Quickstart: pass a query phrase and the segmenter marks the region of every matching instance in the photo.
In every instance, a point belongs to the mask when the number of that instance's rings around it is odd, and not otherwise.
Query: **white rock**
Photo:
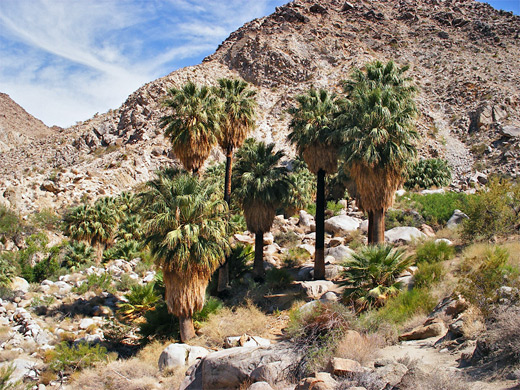
[[[396,191],[395,195],[398,196],[404,196],[406,194],[406,190],[402,189],[400,189]]]
[[[186,366],[190,366],[196,362],[199,359],[207,355],[209,351],[202,347],[192,346],[185,344],[171,344],[164,349],[159,358],[158,365],[160,370],[169,367]]]
[[[330,233],[342,235],[346,234],[349,232],[357,230],[363,220],[345,215],[339,215],[334,217],[330,218],[325,221],[325,231]]]
[[[79,328],[84,330],[95,324],[95,322],[93,319],[89,318],[85,318],[83,319],[82,319],[79,325]]]
[[[319,280],[311,281],[300,282],[300,286],[304,292],[308,297],[315,298],[319,297],[330,290],[334,285],[333,281]]]
[[[341,262],[351,257],[352,254],[355,253],[353,250],[348,247],[344,245],[340,245],[335,247],[326,249],[325,253],[327,257],[331,257],[334,258],[334,263]]]
[[[420,193],[424,195],[431,194],[444,194],[445,192],[446,191],[442,188],[438,189],[431,190],[429,189],[422,190]]]
[[[272,233],[270,232],[266,232],[268,233],[264,233],[263,239],[264,245],[270,245],[274,243],[274,237]]]
[[[442,242],[446,243],[447,245],[452,246],[453,244],[453,242],[448,239],[444,238],[439,238],[441,239],[437,239],[434,241],[436,245],[437,244],[438,244]]]
[[[307,244],[301,244],[296,247],[306,250],[309,254],[310,256],[314,256],[315,251],[315,247],[313,245]]]
[[[310,227],[314,222],[314,217],[310,214],[308,213],[304,210],[300,210],[299,217],[299,225],[303,227]]]
[[[18,291],[27,292],[29,291],[30,285],[24,278],[18,277],[13,277],[10,284],[10,289],[14,291]]]
[[[469,217],[464,213],[460,210],[456,209],[450,218],[447,222],[446,226],[450,229],[456,228],[459,224],[461,224],[464,219],[468,219]]]
[[[254,237],[244,234],[234,234],[234,237],[236,241],[240,242],[240,243],[253,245],[255,241]]]
[[[385,232],[385,241],[393,243],[401,242],[408,243],[415,239],[422,239],[428,237],[418,229],[414,227],[396,227]]]
[[[359,228],[361,232],[366,233],[368,232],[369,221],[367,220],[363,220],[360,225]]]
[[[334,292],[330,291],[321,296],[320,299],[321,302],[334,302],[338,300],[338,297]]]
[[[143,280],[143,282],[148,283],[154,281],[156,273],[154,272],[156,271],[148,271],[144,277]]]

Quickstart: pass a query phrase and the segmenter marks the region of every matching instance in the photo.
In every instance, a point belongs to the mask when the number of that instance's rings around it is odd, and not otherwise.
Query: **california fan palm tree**
[[[337,149],[331,139],[335,117],[338,112],[338,100],[335,94],[331,94],[323,89],[318,90],[311,88],[307,93],[296,97],[297,106],[290,109],[292,117],[290,124],[291,133],[287,136],[291,143],[295,144],[300,155],[304,160],[312,173],[317,176],[316,210],[316,230],[315,253],[314,279],[325,279],[324,244],[325,232],[324,228],[325,214],[325,175],[335,173],[337,169]]]
[[[256,114],[255,110],[257,104],[255,99],[256,91],[251,90],[245,81],[237,79],[229,79],[223,78],[218,80],[219,86],[214,88],[214,92],[221,102],[221,113],[219,130],[217,134],[217,140],[219,145],[226,156],[225,184],[224,189],[224,199],[229,205],[231,198],[231,181],[233,158],[234,150],[242,145],[249,132],[254,128]],[[218,292],[222,291],[227,287],[229,280],[229,271],[226,263],[219,269]]]
[[[416,91],[409,78],[404,76],[408,66],[399,68],[391,61],[385,64],[377,61],[366,65],[364,70],[356,69],[352,74],[351,79],[345,82],[344,87],[348,99],[343,112],[338,121],[338,130],[343,147],[341,153],[351,178],[355,181],[356,187],[358,207],[367,212],[369,217],[368,240],[370,244],[382,243],[384,239],[384,218],[386,210],[393,204],[395,192],[404,179],[406,163],[416,155],[415,141],[419,137],[414,129],[414,121],[417,111],[413,97]]]
[[[165,298],[169,312],[179,318],[181,341],[185,342],[194,337],[193,314],[203,308],[206,288],[212,274],[222,263],[229,249],[227,233],[227,205],[223,200],[214,198],[215,188],[210,186],[206,187],[196,178],[186,173],[180,173],[172,178],[169,174],[161,175],[147,183],[147,191],[142,194],[143,202],[143,217],[145,221],[146,242],[162,271],[166,291]]]
[[[283,205],[289,193],[292,183],[289,177],[287,168],[280,165],[280,161],[284,155],[283,151],[274,152],[274,143],[267,145],[263,142],[258,142],[249,138],[245,143],[243,147],[237,151],[237,161],[233,176],[234,193],[244,212],[247,226],[249,231],[255,234],[255,253],[253,273],[256,280],[263,280],[265,273],[263,262],[263,235],[270,230],[273,223],[277,208]]]
[[[169,97],[164,101],[164,105],[172,110],[172,114],[161,118],[160,126],[165,129],[165,135],[171,141],[173,152],[187,170],[194,174],[198,173],[217,141],[216,136],[220,114],[219,102],[214,95],[209,87],[205,86],[200,87],[190,81],[180,89],[172,88],[168,90]]]

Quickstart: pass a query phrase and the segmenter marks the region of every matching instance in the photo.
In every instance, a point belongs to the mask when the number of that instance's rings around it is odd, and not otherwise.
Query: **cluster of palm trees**
[[[264,278],[263,251],[263,235],[271,229],[276,213],[280,208],[293,209],[301,204],[298,181],[283,162],[284,152],[275,150],[275,145],[245,138],[255,128],[256,92],[243,80],[220,79],[215,87],[199,86],[190,81],[180,88],[171,88],[164,102],[171,112],[161,119],[161,126],[171,142],[173,151],[186,170],[168,169],[159,172],[140,195],[138,206],[140,220],[116,223],[117,215],[108,211],[113,208],[99,200],[94,206],[81,205],[67,216],[68,235],[101,248],[113,239],[115,226],[128,226],[131,233],[133,223],[142,227],[142,236],[163,272],[168,310],[179,318],[181,339],[184,343],[194,336],[193,314],[202,308],[209,279],[219,267],[219,290],[227,286],[225,259],[230,250],[229,238],[233,231],[230,215],[231,195],[243,211],[248,230],[255,234],[255,255],[253,273],[256,280]],[[417,112],[413,99],[415,90],[410,79],[404,76],[407,67],[398,67],[391,61],[385,64],[374,62],[354,71],[350,79],[343,84],[343,96],[312,88],[305,94],[296,97],[296,105],[290,109],[291,117],[289,138],[317,180],[315,279],[325,278],[324,250],[325,176],[339,173],[349,176],[354,184],[349,190],[369,217],[369,244],[376,244],[384,241],[384,214],[393,201],[394,192],[403,180],[406,164],[415,154],[413,120]],[[201,177],[200,172],[212,149],[218,144],[226,156],[224,195],[220,195],[217,187]],[[238,160],[232,170],[235,149]]]

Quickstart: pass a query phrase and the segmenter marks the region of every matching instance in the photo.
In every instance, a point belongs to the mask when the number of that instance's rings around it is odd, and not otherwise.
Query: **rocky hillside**
[[[313,85],[338,90],[339,81],[348,77],[353,66],[361,66],[368,61],[393,59],[412,68],[410,73],[419,87],[418,103],[421,113],[417,126],[423,137],[420,147],[421,155],[446,157],[456,173],[455,185],[463,187],[475,170],[520,175],[520,87],[517,80],[520,73],[520,18],[510,13],[495,10],[488,5],[471,0],[453,2],[436,0],[384,1],[295,0],[269,16],[251,21],[235,32],[199,65],[181,69],[145,85],[132,94],[120,108],[96,117],[46,138],[1,153],[0,182],[0,201],[25,212],[48,207],[61,208],[84,197],[93,198],[130,188],[147,179],[156,168],[173,160],[157,120],[166,112],[160,103],[168,87],[181,85],[188,80],[210,84],[222,77],[241,76],[258,88],[259,116],[255,137],[278,143],[278,147],[289,149],[286,140],[288,117],[286,110],[291,104],[292,97]]]

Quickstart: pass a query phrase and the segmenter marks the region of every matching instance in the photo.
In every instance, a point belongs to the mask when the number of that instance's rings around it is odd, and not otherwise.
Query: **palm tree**
[[[255,279],[263,280],[265,273],[263,262],[263,235],[270,230],[278,207],[282,206],[287,198],[292,183],[289,177],[287,168],[279,165],[284,154],[282,150],[274,153],[274,143],[267,145],[263,142],[257,142],[253,139],[249,139],[237,153],[237,160],[236,167],[233,173],[233,181],[234,193],[244,212],[248,230],[255,234],[255,253],[253,273]]]
[[[405,256],[405,249],[395,249],[389,245],[375,245],[365,247],[357,253],[353,254],[351,259],[347,260],[342,264],[345,268],[342,274],[346,279],[342,284],[348,287],[344,290],[345,297],[353,302],[358,309],[362,310],[372,306],[382,306],[388,298],[398,294],[400,287],[400,283],[396,281],[400,274],[413,264],[413,256]]]
[[[317,176],[316,213],[316,231],[314,275],[315,279],[325,279],[324,245],[325,197],[325,175],[334,173],[337,169],[337,150],[332,140],[334,120],[339,108],[339,103],[335,94],[331,94],[323,89],[317,90],[311,87],[307,94],[296,96],[297,107],[292,107],[289,111],[293,117],[290,123],[291,132],[288,136],[289,141],[295,145],[300,155],[306,162],[311,172]]]
[[[164,105],[172,109],[172,114],[161,118],[160,126],[165,129],[165,135],[170,139],[174,153],[186,169],[196,175],[205,162],[217,140],[216,135],[220,114],[219,102],[212,93],[211,89],[206,86],[199,87],[190,81],[180,89],[172,88],[168,90],[169,98],[164,101]]]
[[[201,310],[204,304],[206,287],[213,272],[220,266],[229,250],[227,231],[227,203],[214,198],[215,188],[211,186],[205,187],[195,178],[183,172],[174,177],[159,174],[157,178],[147,183],[147,191],[142,194],[146,241],[158,265],[162,268],[165,287],[165,298],[169,312],[179,318],[181,341],[185,342],[195,336],[193,321],[193,312]]]
[[[366,64],[365,70],[356,69],[349,80],[343,84],[348,100],[338,121],[338,133],[343,146],[341,153],[351,177],[355,181],[358,207],[367,212],[369,217],[369,227],[368,240],[370,244],[384,242],[384,218],[386,210],[393,204],[395,191],[404,179],[407,162],[415,156],[416,150],[414,143],[418,136],[414,128],[414,121],[417,111],[413,97],[416,90],[411,83],[411,79],[404,76],[408,66],[399,68],[391,61],[385,64],[378,61]]]
[[[231,181],[233,157],[234,150],[242,145],[247,135],[255,127],[256,107],[256,102],[255,98],[256,92],[248,88],[248,84],[244,80],[223,78],[218,80],[219,86],[214,88],[214,93],[221,101],[220,129],[217,135],[218,144],[226,156],[226,163],[224,193],[224,199],[230,206],[231,194]],[[229,282],[229,278],[228,261],[219,269],[218,290],[220,292],[225,290]]]

